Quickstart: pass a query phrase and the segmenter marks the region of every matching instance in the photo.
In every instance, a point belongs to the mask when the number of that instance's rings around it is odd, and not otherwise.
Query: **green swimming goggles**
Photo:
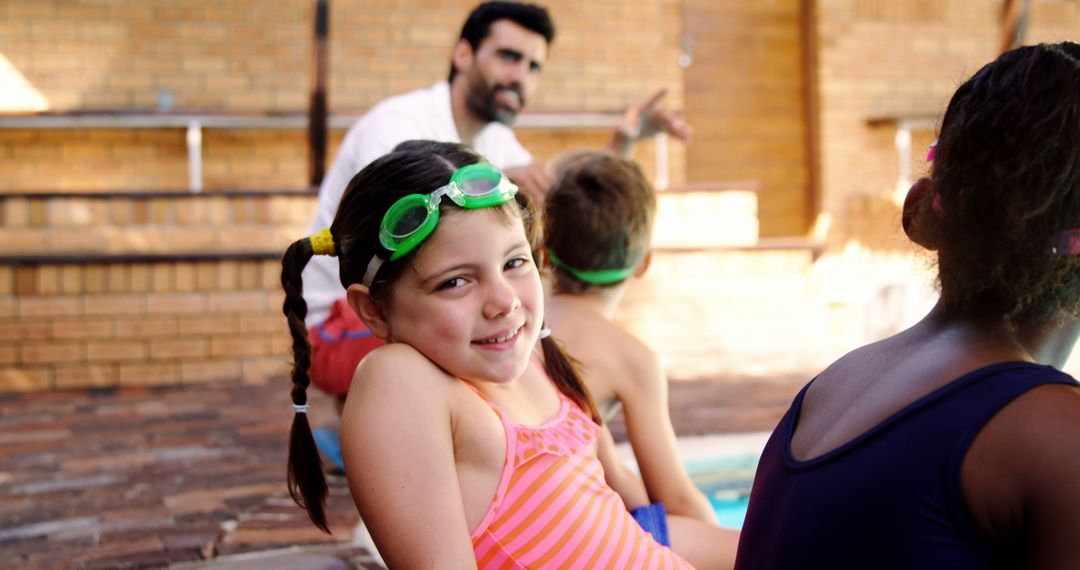
[[[383,262],[396,260],[410,253],[434,231],[439,219],[439,207],[443,197],[449,197],[457,206],[467,209],[476,209],[500,205],[513,200],[519,188],[506,175],[490,163],[476,163],[459,168],[451,177],[448,183],[429,194],[409,194],[396,201],[383,216],[379,236],[379,249],[368,265],[362,283],[370,287]]]
[[[637,266],[625,268],[584,270],[575,268],[568,265],[556,256],[553,250],[547,249],[547,256],[553,266],[566,272],[580,281],[590,284],[597,285],[607,285],[623,281],[632,275],[636,271]]]

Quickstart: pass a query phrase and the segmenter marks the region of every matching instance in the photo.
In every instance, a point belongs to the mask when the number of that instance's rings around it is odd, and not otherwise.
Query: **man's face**
[[[482,120],[511,124],[535,90],[538,83],[540,71],[546,57],[547,44],[543,36],[527,29],[509,20],[498,20],[491,25],[489,35],[483,39],[467,64],[459,67],[466,85],[466,100],[469,111]]]

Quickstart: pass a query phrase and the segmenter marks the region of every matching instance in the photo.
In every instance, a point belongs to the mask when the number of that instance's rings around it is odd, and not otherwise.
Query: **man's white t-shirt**
[[[406,140],[423,139],[445,142],[461,142],[452,115],[449,84],[444,81],[430,87],[395,96],[382,101],[372,108],[349,129],[320,188],[316,214],[309,231],[309,235],[331,225],[344,190],[355,174],[375,159],[389,152],[398,144]],[[313,326],[325,320],[333,303],[346,295],[339,278],[338,259],[326,256],[313,256],[303,272],[304,297],[308,305],[307,326]],[[485,126],[475,137],[473,148],[498,167],[504,169],[532,164],[532,157],[521,145],[510,128],[494,121]]]

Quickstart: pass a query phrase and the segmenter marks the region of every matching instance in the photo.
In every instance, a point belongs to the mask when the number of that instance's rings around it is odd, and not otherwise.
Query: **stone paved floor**
[[[377,567],[363,549],[351,543],[357,517],[342,477],[332,477],[329,509],[333,537],[320,533],[291,501],[283,484],[287,432],[292,416],[284,377],[258,384],[213,384],[173,387],[90,390],[35,394],[0,394],[0,567],[35,568],[146,568],[167,566],[232,568],[350,568]],[[681,435],[770,430],[806,377],[798,373],[759,377],[721,376],[672,382],[671,401],[677,433]],[[334,418],[328,398],[314,398],[312,416],[314,424],[325,424]],[[612,430],[621,438],[622,428],[616,422]]]

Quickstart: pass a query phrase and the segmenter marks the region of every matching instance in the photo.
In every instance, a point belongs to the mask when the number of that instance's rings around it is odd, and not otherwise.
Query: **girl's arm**
[[[1024,554],[1023,567],[1035,569],[1060,569],[1075,568],[1080,555],[1080,448],[1080,388],[1057,385],[1038,387],[1022,395],[999,411],[983,428],[973,442],[964,460],[961,479],[967,506],[975,525],[984,537],[994,542],[1020,544]]]
[[[613,438],[608,428],[604,425],[597,439],[597,454],[604,470],[606,483],[620,495],[628,511],[651,503],[643,482],[639,476],[631,471],[618,457],[615,448]]]
[[[342,450],[349,486],[363,522],[368,528],[380,553],[390,568],[475,568],[476,564],[457,478],[446,375],[418,352],[405,345],[388,345],[370,353],[358,369],[342,414],[341,429]]]
[[[634,362],[628,368],[626,381],[619,386],[617,396],[622,403],[629,439],[639,466],[645,486],[652,501],[663,503],[668,513],[693,518],[715,525],[717,521],[710,503],[701,491],[696,488],[685,469],[677,452],[676,439],[669,412],[667,381],[658,358],[654,352],[643,345],[643,350],[634,351]]]

